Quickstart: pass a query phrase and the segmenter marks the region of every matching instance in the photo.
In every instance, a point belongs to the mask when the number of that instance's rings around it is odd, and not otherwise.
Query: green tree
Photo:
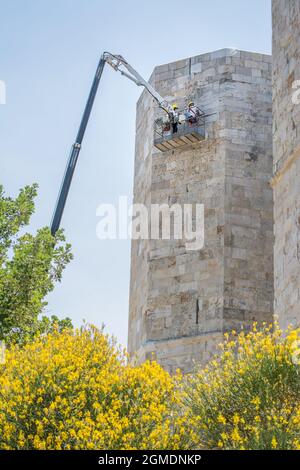
[[[46,295],[53,290],[55,283],[61,280],[63,270],[72,258],[71,247],[65,240],[64,234],[60,229],[53,238],[48,227],[40,228],[35,235],[27,233],[20,233],[29,222],[34,210],[34,199],[37,194],[37,184],[22,188],[16,198],[6,197],[2,186],[0,184],[0,339],[10,342],[15,341],[22,343],[31,339],[36,333],[50,331],[54,323],[61,329],[72,324],[69,319],[59,321],[57,317],[50,319],[39,317],[47,303],[45,299]]]

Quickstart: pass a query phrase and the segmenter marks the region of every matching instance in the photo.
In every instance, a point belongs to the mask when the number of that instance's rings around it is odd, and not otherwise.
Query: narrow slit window
[[[200,311],[199,306],[199,299],[197,299],[196,302],[196,324],[199,324],[199,309]]]

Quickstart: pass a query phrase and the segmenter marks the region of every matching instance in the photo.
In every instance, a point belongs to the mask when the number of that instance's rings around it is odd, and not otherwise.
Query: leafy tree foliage
[[[56,317],[49,319],[39,317],[47,303],[44,298],[52,291],[56,282],[61,280],[63,270],[72,258],[71,247],[65,240],[62,229],[53,237],[48,227],[40,228],[35,235],[23,232],[24,227],[29,223],[31,216],[34,212],[34,199],[37,194],[37,184],[22,188],[16,198],[6,197],[2,186],[0,186],[0,339],[7,342],[16,341],[20,343],[28,341],[37,333],[50,331],[54,323],[61,329],[71,324],[70,319],[60,320]]]

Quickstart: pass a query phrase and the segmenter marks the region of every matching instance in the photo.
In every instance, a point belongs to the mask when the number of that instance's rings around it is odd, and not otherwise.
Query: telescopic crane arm
[[[103,56],[105,61],[116,71],[118,71],[124,76],[131,80],[138,86],[143,86],[157,102],[164,111],[170,115],[170,117],[174,116],[174,111],[171,105],[146,81],[139,74],[121,55],[114,55],[108,52],[104,52]],[[126,72],[124,68],[128,70]]]
[[[52,220],[50,229],[53,236],[55,235],[60,226],[61,220],[78,158],[80,152],[83,139],[100,81],[105,63],[108,63],[115,71],[119,71],[122,75],[134,82],[138,86],[143,86],[157,102],[159,106],[168,114],[171,121],[175,113],[170,104],[160,96],[158,92],[133,69],[129,63],[120,55],[114,55],[108,52],[104,52],[99,61],[83,115],[75,142],[72,146],[69,158],[59,193]]]

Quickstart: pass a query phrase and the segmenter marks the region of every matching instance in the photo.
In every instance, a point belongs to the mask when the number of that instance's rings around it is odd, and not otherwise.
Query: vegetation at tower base
[[[5,340],[6,343],[17,341],[23,343],[31,339],[38,333],[45,333],[51,330],[55,324],[61,329],[72,325],[70,319],[59,320],[55,315],[50,319],[44,316],[40,320],[39,316],[47,304],[45,300],[46,295],[53,290],[56,281],[60,281],[65,267],[72,258],[70,247],[66,242],[62,231],[57,232],[54,240],[48,227],[39,229],[35,235],[27,233],[19,234],[29,224],[30,218],[34,211],[34,199],[37,194],[37,184],[21,189],[16,198],[6,197],[2,186],[0,184],[0,340]]]
[[[289,330],[285,335],[277,328],[265,327],[262,332],[255,329],[247,334],[243,333],[225,337],[222,353],[211,362],[206,368],[188,376],[177,375],[173,378],[155,362],[147,362],[138,366],[128,364],[126,353],[117,346],[115,342],[96,327],[85,326],[78,330],[66,329],[61,332],[55,330],[46,335],[42,335],[26,345],[11,345],[8,349],[5,363],[0,365],[0,449],[7,449],[247,449],[298,449],[300,445],[300,382],[297,347],[298,330]]]
[[[0,367],[0,449],[157,449],[186,447],[188,435],[184,426],[185,419],[181,413],[173,413],[172,409],[178,406],[180,395],[171,376],[157,364],[147,362],[137,367],[126,365],[126,354],[116,346],[114,342],[94,327],[85,327],[77,331],[67,330],[52,333],[22,347],[14,346],[7,352],[6,363]]]
[[[192,424],[196,417],[199,423],[194,430],[198,437],[198,444],[208,448],[261,450],[266,449],[300,449],[300,365],[297,365],[299,354],[299,330],[289,330],[283,334],[275,323],[274,327],[266,326],[258,332],[255,325],[250,333],[233,334],[231,338],[226,334],[220,357],[214,360],[204,369],[197,372],[187,380],[185,404],[190,413]]]

